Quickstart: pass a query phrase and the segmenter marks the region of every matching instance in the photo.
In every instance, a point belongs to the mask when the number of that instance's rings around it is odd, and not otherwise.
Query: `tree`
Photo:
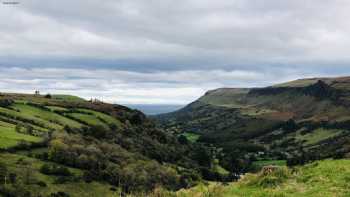
[[[33,170],[31,168],[32,163],[31,165],[31,163],[27,161],[23,161],[24,168],[25,172],[25,175],[24,180],[26,185],[27,183],[27,185],[32,183],[33,174]]]
[[[200,145],[194,151],[194,159],[202,166],[208,167],[211,168],[213,159],[214,159],[212,153],[212,152],[209,147],[207,147]]]
[[[34,130],[32,126],[27,124],[26,127],[26,133],[30,135],[33,135],[35,133],[33,132]]]
[[[289,119],[288,121],[284,123],[282,127],[284,131],[288,132],[292,132],[298,129],[298,127],[294,120],[293,119]]]
[[[68,149],[68,145],[65,144],[62,139],[55,139],[50,142],[49,147],[48,158],[53,161],[58,162],[64,163],[66,155]]]
[[[68,168],[63,166],[61,166],[54,164],[45,164],[41,166],[40,171],[42,173],[48,175],[67,176],[71,176],[72,174]]]
[[[0,182],[1,184],[5,184],[5,185],[7,184],[8,172],[7,166],[3,163],[0,163]]]
[[[60,192],[54,193],[52,193],[51,192],[50,197],[69,197],[71,196],[67,193],[59,191]]]
[[[17,175],[14,173],[9,173],[9,180],[11,184],[15,184],[17,180]]]
[[[22,125],[20,124],[16,124],[15,130],[17,131],[15,132],[21,133]]]
[[[184,135],[180,135],[178,138],[178,142],[181,144],[186,145],[184,144],[188,144],[188,140],[187,139]]]
[[[51,170],[50,172],[51,168],[50,170],[50,165],[49,164],[45,164],[41,166],[40,171],[41,173],[49,175],[47,174],[50,174]]]
[[[0,99],[0,107],[7,107],[14,103],[14,101],[10,99]]]

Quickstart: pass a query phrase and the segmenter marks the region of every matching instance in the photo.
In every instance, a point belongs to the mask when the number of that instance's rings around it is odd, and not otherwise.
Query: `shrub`
[[[50,174],[51,170],[50,165],[49,164],[45,164],[41,166],[40,171],[42,174]]]
[[[88,171],[84,171],[83,176],[83,180],[87,183],[91,183],[95,178],[94,174],[92,172]]]
[[[37,184],[38,185],[41,187],[47,187],[47,184],[43,181],[38,181]]]
[[[68,168],[66,167],[59,166],[54,164],[45,164],[40,168],[40,172],[47,175],[65,176],[71,176],[72,174]]]
[[[65,176],[60,176],[56,178],[54,182],[56,184],[62,184],[66,183],[70,181],[72,181],[74,180],[69,177]]]
[[[188,144],[188,140],[187,139],[184,135],[180,135],[178,138],[178,142],[183,145],[184,145]]]
[[[17,175],[14,173],[9,173],[9,180],[11,184],[15,184],[17,180]]]
[[[7,107],[14,103],[14,101],[10,99],[0,99],[0,107]]]
[[[56,193],[51,193],[50,197],[69,197],[71,196],[67,193],[63,192],[58,192]]]
[[[291,176],[291,172],[290,171],[287,167],[273,166],[266,166],[268,167],[264,167],[261,172],[257,176],[251,177],[250,178],[247,184],[250,185],[254,186],[267,187],[275,187],[283,183]]]

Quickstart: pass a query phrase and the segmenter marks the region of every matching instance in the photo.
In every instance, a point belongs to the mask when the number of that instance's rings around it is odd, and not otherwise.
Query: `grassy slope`
[[[199,138],[201,136],[198,134],[186,132],[185,133],[181,134],[187,138],[187,140],[188,140],[192,142],[196,142]]]
[[[0,148],[3,149],[15,146],[21,141],[34,142],[38,142],[43,139],[39,136],[35,136],[23,133],[16,132],[15,128],[18,123],[23,126],[31,126],[37,134],[44,133],[50,130],[62,130],[66,125],[72,128],[82,128],[84,122],[90,125],[101,125],[107,128],[109,124],[114,124],[117,126],[121,126],[121,122],[117,119],[109,115],[89,109],[80,108],[73,108],[77,113],[66,113],[78,119],[83,120],[80,122],[60,113],[56,113],[56,111],[67,112],[71,109],[60,106],[56,106],[61,103],[72,102],[78,104],[88,103],[86,101],[78,97],[63,95],[55,95],[50,99],[39,96],[20,94],[10,94],[6,96],[9,97],[16,101],[15,103],[6,108],[0,106]],[[46,105],[48,110],[28,104],[30,102],[34,102],[43,106]],[[21,129],[25,131],[25,128]]]
[[[236,183],[225,186],[213,183],[208,186],[202,185],[196,187],[189,190],[183,190],[178,192],[177,196],[189,197],[190,196],[206,196],[227,197],[239,197],[243,196],[256,197],[270,197],[274,196],[295,197],[304,196],[308,197],[329,196],[350,196],[350,190],[349,184],[350,176],[350,160],[325,160],[310,164],[291,170],[290,169],[283,172],[269,175],[253,174],[246,175],[243,179]]]
[[[21,140],[32,142],[38,142],[42,139],[41,138],[29,135],[22,134],[15,131],[15,125],[10,124],[5,122],[0,121],[0,148],[4,148],[11,147],[17,145],[18,141]]]
[[[22,131],[26,130],[26,126],[32,127],[36,133],[46,133],[49,129],[59,131],[63,129],[65,125],[75,128],[85,127],[84,122],[94,125],[100,124],[106,127],[111,123],[121,127],[122,123],[119,120],[109,115],[89,109],[81,108],[86,105],[89,107],[90,103],[78,97],[63,95],[53,95],[51,99],[45,98],[41,96],[28,95],[24,94],[8,94],[4,98],[10,98],[16,102],[5,108],[0,106],[0,149],[7,149],[16,146],[20,141],[33,142],[40,142],[43,138],[39,136],[35,136],[28,134],[20,133],[16,131],[16,124],[22,125]],[[15,153],[0,153],[0,162],[8,166],[9,171],[17,174],[17,181],[22,182],[25,180],[26,173],[26,168],[30,169],[32,183],[28,185],[23,185],[35,195],[47,196],[55,192],[64,192],[69,193],[71,197],[109,196],[117,196],[116,192],[111,190],[112,186],[106,183],[95,182],[87,183],[82,180],[59,184],[55,183],[58,177],[50,175],[50,176],[40,173],[39,169],[44,164],[49,162],[26,156],[37,152],[46,152],[47,148],[40,148],[38,149],[32,149],[28,151],[18,151]],[[64,114],[69,114],[70,109],[74,111],[75,116],[79,117],[83,117],[84,121],[80,122],[70,118]],[[73,168],[68,168],[77,177],[83,177],[83,171]],[[29,167],[23,166],[18,162],[21,160],[30,163]],[[44,182],[48,185],[44,187],[35,184],[40,181]],[[29,103],[41,104],[42,108],[31,105]],[[78,107],[64,107],[66,104]]]
[[[41,160],[36,159],[17,154],[1,153],[0,156],[0,161],[8,166],[9,166],[9,171],[16,173],[18,181],[24,181],[26,176],[26,169],[29,168],[30,172],[31,185],[25,186],[36,195],[48,196],[50,194],[58,191],[69,193],[73,197],[87,197],[94,196],[98,194],[102,196],[113,196],[114,194],[110,189],[111,185],[99,183],[96,182],[88,183],[81,181],[75,182],[69,182],[61,184],[56,184],[55,181],[57,177],[53,176],[50,176],[40,173],[39,169],[43,164],[48,163]],[[74,175],[74,176],[81,177],[83,173],[80,169],[69,168]],[[41,187],[35,184],[35,182],[42,181],[46,183],[48,187]],[[25,162],[31,164],[27,166],[20,163],[21,160]]]
[[[333,129],[328,129],[320,128],[315,130],[310,133],[303,135],[296,135],[296,139],[299,140],[304,141],[305,145],[308,145],[315,144],[323,140],[325,140],[338,135],[343,132],[341,130]]]
[[[47,128],[56,129],[60,129],[61,127],[61,126],[48,121],[37,117],[30,114],[22,113],[20,111],[18,112],[14,110],[12,110],[5,108],[0,107],[0,112],[7,115],[14,117],[18,117],[19,118],[28,120],[33,121],[39,124],[45,125]],[[18,118],[14,118],[12,119],[16,119]]]
[[[222,88],[216,90],[210,91],[204,96],[200,98],[199,97],[199,101],[205,103],[213,105],[229,107],[238,108],[244,106],[240,103],[240,99],[249,92],[249,89],[244,89],[226,88]]]
[[[312,147],[315,151],[325,153],[324,147],[326,146],[340,150],[339,145],[336,141],[344,136],[350,136],[350,126],[346,129],[350,119],[349,103],[345,102],[345,98],[349,98],[350,78],[339,78],[333,79],[322,78],[323,82],[318,83],[318,78],[293,81],[271,87],[250,90],[244,89],[224,88],[210,91],[193,103],[178,111],[156,117],[163,128],[172,133],[180,134],[189,131],[202,134],[202,137],[198,139],[203,142],[214,143],[219,147],[231,146],[230,149],[236,144],[241,141],[262,145],[270,152],[275,152],[277,146],[279,152],[286,152],[290,153],[297,149],[304,147]],[[299,127],[288,131],[282,127],[278,128],[278,124],[282,124],[292,119]],[[315,123],[315,127],[310,127],[310,131],[301,133],[299,129]],[[337,91],[336,99],[331,99],[327,94],[328,91]],[[334,153],[334,149],[325,154],[327,158]],[[327,123],[327,127],[322,124],[323,122]]]
[[[110,116],[103,113],[87,109],[79,109],[79,111],[88,112],[86,113],[91,113],[93,116],[99,118],[97,119],[102,119],[108,124],[114,124],[118,126],[122,125],[120,124],[122,123],[118,120]]]
[[[96,117],[92,115],[87,114],[75,113],[70,113],[70,117],[71,116],[80,120],[87,123],[87,124],[92,125],[97,125],[106,126],[103,122]]]
[[[54,127],[61,128],[62,128],[62,125],[67,125],[71,127],[78,128],[82,126],[81,124],[75,121],[55,113],[49,112],[51,111],[46,111],[39,108],[30,106],[25,104],[15,104],[14,107],[15,109],[19,109],[21,113],[31,116],[37,117],[50,122],[50,124],[55,124],[59,125]]]
[[[257,161],[253,162],[253,165],[260,169],[265,166],[273,165],[282,166],[286,166],[286,160],[260,160],[262,161]]]

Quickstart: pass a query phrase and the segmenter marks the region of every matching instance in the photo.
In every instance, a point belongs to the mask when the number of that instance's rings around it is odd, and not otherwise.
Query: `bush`
[[[47,187],[47,184],[43,181],[38,181],[37,184],[38,185],[41,187]]]
[[[69,197],[71,196],[67,193],[63,192],[58,192],[56,193],[51,193],[50,197]]]
[[[51,168],[49,164],[45,164],[41,166],[40,171],[42,174],[50,174],[51,170]]]
[[[45,164],[40,168],[40,172],[47,175],[65,176],[72,176],[72,174],[68,168],[66,167],[59,166],[54,164]]]
[[[83,176],[83,180],[87,183],[91,183],[95,178],[94,173],[93,173],[89,171],[84,171]]]
[[[9,173],[9,180],[11,184],[15,184],[17,180],[17,175],[14,173]]]
[[[10,106],[10,105],[14,103],[14,101],[10,99],[0,99],[0,107],[5,107],[5,108]]]
[[[70,177],[64,176],[59,176],[55,179],[54,183],[57,184],[63,184],[69,182],[74,180]]]

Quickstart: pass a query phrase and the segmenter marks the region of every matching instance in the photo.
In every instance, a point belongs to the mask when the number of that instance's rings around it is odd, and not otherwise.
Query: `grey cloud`
[[[223,87],[253,87],[269,85],[301,77],[310,77],[315,75],[308,74],[301,71],[287,70],[275,73],[247,71],[241,70],[226,71],[221,69],[211,70],[164,71],[151,72],[147,73],[143,72],[127,71],[112,69],[101,69],[63,68],[25,68],[12,67],[8,68],[0,68],[0,90],[6,92],[22,92],[31,93],[35,90],[39,90],[44,93],[71,94],[81,96],[87,99],[92,98],[98,98],[111,103],[135,103],[182,104],[189,103],[197,98],[208,90]],[[323,76],[320,72],[319,76]]]
[[[303,64],[308,62],[319,63],[325,61],[336,63],[340,61],[349,61],[346,51],[350,44],[348,36],[350,29],[347,21],[350,2],[341,0],[331,1],[304,1],[300,0],[284,2],[276,0],[267,1],[249,0],[242,0],[230,1],[224,0],[212,1],[208,0],[170,1],[114,0],[98,1],[94,0],[84,1],[70,1],[66,0],[56,1],[25,0],[16,8],[8,8],[0,7],[1,11],[7,10],[0,15],[15,26],[6,28],[0,32],[7,35],[3,42],[7,43],[7,47],[0,47],[4,53],[22,53],[23,55],[63,57],[77,57],[111,59],[122,59],[159,62],[174,61],[173,65],[199,62],[196,66],[200,67],[207,64],[217,67],[236,67],[242,64],[246,66],[261,64],[266,65],[276,63]],[[14,28],[22,30],[21,32],[11,32],[15,35],[8,35]],[[16,12],[16,15],[10,13]]]
[[[101,96],[111,102],[182,103],[191,101],[209,89],[225,86],[243,87],[262,86],[302,77],[343,75],[350,74],[348,50],[350,46],[350,26],[348,20],[349,16],[350,2],[343,0],[306,1],[298,0],[288,1],[272,0],[268,1],[254,0],[189,0],[185,1],[159,0],[79,0],[71,1],[65,0],[55,1],[21,0],[21,4],[14,6],[0,5],[0,89],[10,91],[31,91],[35,89],[52,92],[77,93],[85,98]]]

